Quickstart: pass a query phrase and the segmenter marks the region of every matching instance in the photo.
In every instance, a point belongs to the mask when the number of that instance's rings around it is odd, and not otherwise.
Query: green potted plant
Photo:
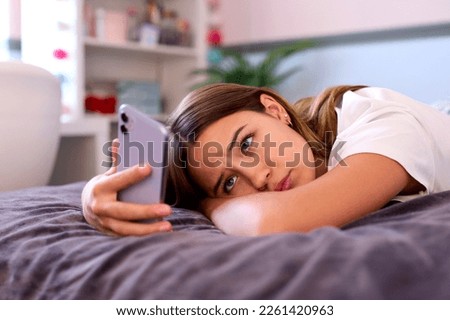
[[[245,53],[228,49],[219,49],[223,60],[219,64],[214,64],[202,69],[197,69],[192,72],[193,75],[207,75],[206,80],[202,81],[194,86],[196,88],[207,84],[216,83],[235,83],[263,87],[274,87],[299,70],[301,67],[294,67],[279,74],[277,70],[281,62],[290,56],[313,46],[313,43],[305,40],[276,47],[266,52],[264,59],[258,63],[251,63],[248,59]]]

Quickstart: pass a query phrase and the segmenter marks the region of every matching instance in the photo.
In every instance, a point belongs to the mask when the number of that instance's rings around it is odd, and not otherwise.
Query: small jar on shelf
[[[138,42],[140,39],[140,32],[141,22],[139,18],[138,9],[134,6],[130,6],[127,10],[127,40],[131,42]]]
[[[181,40],[180,33],[177,27],[177,13],[173,10],[164,10],[161,21],[160,40],[160,44],[171,45],[180,45]]]

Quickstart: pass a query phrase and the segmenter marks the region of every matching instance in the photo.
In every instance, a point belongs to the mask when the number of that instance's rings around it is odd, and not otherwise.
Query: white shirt
[[[450,117],[434,108],[414,100],[406,96],[391,90],[381,88],[367,87],[354,92],[346,92],[343,96],[341,110],[338,109],[338,121],[337,138],[332,148],[328,164],[330,170],[347,157],[359,153],[374,153],[382,155],[397,161],[409,174],[427,189],[420,194],[426,194],[450,190]],[[398,196],[394,200],[405,201],[417,196]]]

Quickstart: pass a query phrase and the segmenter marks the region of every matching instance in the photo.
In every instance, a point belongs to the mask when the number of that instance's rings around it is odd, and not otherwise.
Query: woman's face
[[[202,132],[196,139],[196,144],[189,149],[189,172],[193,179],[207,194],[210,198],[235,197],[263,191],[284,191],[308,183],[316,178],[314,157],[310,148],[304,138],[288,126],[288,121],[284,110],[280,105],[281,109],[267,108],[265,113],[250,111],[241,111],[223,118],[213,123]]]

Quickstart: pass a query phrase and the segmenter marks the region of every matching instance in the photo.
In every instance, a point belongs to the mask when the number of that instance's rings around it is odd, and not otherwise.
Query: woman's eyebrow
[[[244,125],[238,128],[235,132],[227,148],[227,151],[230,152],[231,152],[232,148],[236,146],[237,142],[237,138],[242,130],[248,125],[246,124],[244,124]]]
[[[237,144],[237,139],[240,133],[247,125],[248,124],[244,124],[244,125],[240,127],[235,131],[227,148],[228,153],[232,151],[232,148],[236,146]],[[224,177],[224,176],[223,172],[219,177],[215,185],[214,184],[213,192],[215,196],[217,196],[218,190],[221,184]]]

